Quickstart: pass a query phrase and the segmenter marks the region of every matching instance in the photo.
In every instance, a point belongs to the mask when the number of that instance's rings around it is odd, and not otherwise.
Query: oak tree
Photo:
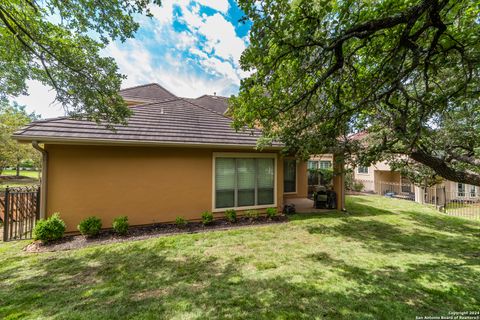
[[[0,5],[0,99],[6,99],[27,93],[26,80],[36,80],[55,89],[56,99],[72,116],[81,116],[97,121],[104,120],[111,123],[122,123],[130,113],[123,100],[118,94],[123,76],[118,72],[118,68],[113,58],[101,56],[100,50],[113,40],[123,41],[133,36],[139,25],[134,19],[135,14],[151,15],[148,8],[150,4],[160,5],[160,0],[114,0],[104,1],[82,0],[1,0]]]
[[[242,81],[238,97],[233,97],[231,108],[236,127],[261,125],[266,136],[263,143],[276,139],[283,141],[291,151],[305,157],[311,154],[333,151],[344,154],[352,161],[368,164],[385,159],[403,159],[405,155],[417,165],[424,165],[446,179],[480,186],[480,2],[469,0],[374,0],[370,1],[306,0],[287,0],[269,1],[240,0],[239,4],[248,19],[253,22],[250,34],[250,44],[241,57],[241,66],[252,74]],[[352,132],[369,132],[365,139],[352,139]]]

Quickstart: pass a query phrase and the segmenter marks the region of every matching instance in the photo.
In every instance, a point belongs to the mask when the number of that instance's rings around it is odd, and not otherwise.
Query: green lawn
[[[374,196],[347,197],[349,215],[338,213],[296,216],[290,223],[198,234],[189,234],[93,247],[68,252],[29,254],[20,251],[26,242],[0,244],[0,318],[117,319],[225,319],[413,319],[417,316],[447,315],[451,311],[477,311],[480,304],[480,222],[441,215],[436,211],[411,202]]]
[[[28,177],[36,179],[40,178],[39,177],[39,171],[20,171],[20,176]],[[14,170],[3,170],[1,174],[2,175],[8,176],[12,176],[16,175],[16,171]]]
[[[20,176],[25,177],[32,178],[30,179],[4,179],[0,178],[0,191],[3,191],[7,186],[12,187],[19,187],[28,186],[36,184],[39,184],[39,172],[37,171],[20,171]],[[4,176],[14,176],[16,175],[16,171],[14,170],[3,170],[1,175]]]

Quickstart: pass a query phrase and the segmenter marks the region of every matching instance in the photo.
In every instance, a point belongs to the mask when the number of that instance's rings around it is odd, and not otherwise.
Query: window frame
[[[470,185],[469,192],[469,197],[472,198],[477,198],[478,194],[478,191],[476,186],[472,185]]]
[[[362,166],[358,166],[357,169],[357,173],[360,174],[369,174],[369,167]],[[366,172],[360,172],[360,168],[366,168]]]
[[[289,157],[285,157],[287,158],[283,158],[283,162],[285,162],[285,160],[290,160],[295,161],[295,191],[291,192],[284,192],[285,188],[283,185],[283,194],[288,195],[293,195],[298,193],[298,163],[297,159]],[[283,183],[285,180],[285,176],[284,178],[285,172],[285,163],[283,163]],[[308,167],[308,164],[307,165]],[[284,183],[283,184],[284,186]]]
[[[319,185],[320,182],[319,175],[316,171],[315,173],[317,182],[316,184],[312,183],[311,185],[311,173],[310,171],[311,169],[318,170],[319,166],[319,160],[308,160],[307,165],[307,180],[308,186],[314,186]],[[316,164],[315,167],[316,168],[310,168],[310,164],[312,163]]]
[[[457,183],[457,197],[464,198],[466,197],[467,191],[466,184],[462,183]],[[460,190],[460,185],[463,185],[463,190],[461,193]]]
[[[224,152],[214,152],[212,155],[212,212],[223,212],[232,209],[241,211],[253,209],[261,209],[273,207],[277,207],[277,178],[278,174],[277,169],[277,153],[246,153]],[[258,205],[248,206],[235,207],[216,208],[216,176],[215,178],[216,170],[216,158],[231,158],[236,159],[241,158],[262,159],[269,158],[274,160],[274,174],[273,197],[273,204]],[[254,197],[257,198],[257,193]],[[256,192],[258,192],[256,187]]]
[[[328,169],[332,168],[332,161],[328,160],[319,160],[318,164],[318,168],[321,169]],[[322,163],[324,164],[328,163],[328,166],[326,167],[322,167]]]

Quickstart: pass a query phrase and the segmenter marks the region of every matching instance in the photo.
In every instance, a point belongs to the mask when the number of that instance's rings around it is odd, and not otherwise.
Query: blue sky
[[[143,16],[138,17],[141,26],[134,39],[129,39],[125,43],[117,42],[109,44],[103,53],[114,58],[119,66],[120,72],[128,76],[121,87],[128,87],[153,82],[159,83],[178,96],[189,97],[197,97],[203,94],[216,94],[228,96],[237,92],[241,79],[248,75],[240,69],[238,61],[242,52],[248,44],[248,36],[250,25],[239,22],[243,14],[234,1],[222,0],[162,0],[162,7],[152,6],[153,19]],[[19,97],[16,101],[27,106],[28,111],[34,111],[45,118],[64,115],[64,111],[61,105],[51,104],[55,95],[51,89],[35,82],[29,82],[29,96]]]

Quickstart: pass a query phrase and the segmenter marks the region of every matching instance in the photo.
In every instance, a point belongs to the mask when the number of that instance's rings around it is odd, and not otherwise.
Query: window
[[[327,169],[331,167],[331,162],[329,161],[320,161],[319,166],[320,169]]]
[[[358,173],[361,174],[368,174],[369,172],[369,168],[364,166],[359,166],[357,170]]]
[[[470,188],[470,197],[475,198],[477,195],[476,186],[471,185]]]
[[[310,160],[308,162],[308,169],[318,169],[319,162],[318,161]]]
[[[296,160],[294,159],[284,159],[284,193],[295,193],[296,191]]]
[[[461,183],[457,183],[457,193],[459,197],[464,197],[465,195],[465,184]]]
[[[260,205],[275,205],[274,185],[275,175],[275,159],[272,157],[256,158],[240,157],[236,158],[226,157],[215,157],[215,201],[214,199],[215,209],[245,207],[252,207]]]
[[[315,161],[311,160],[309,161],[308,162],[308,185],[318,185],[319,183],[319,175],[317,171],[316,171],[318,168],[318,161]]]

